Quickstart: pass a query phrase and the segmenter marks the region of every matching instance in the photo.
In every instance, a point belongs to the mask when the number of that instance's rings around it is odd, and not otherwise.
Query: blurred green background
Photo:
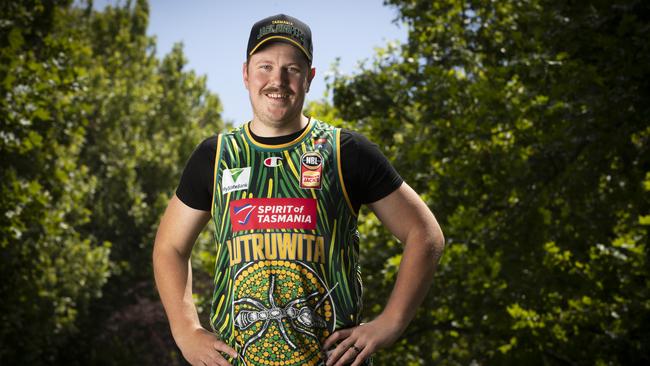
[[[441,0],[388,0],[408,27],[408,40],[402,44],[390,42],[351,75],[335,73],[327,85],[332,101],[311,102],[307,109],[314,117],[362,132],[383,150],[407,182],[418,191],[441,222],[448,243],[430,292],[413,323],[394,346],[375,355],[377,365],[637,365],[650,363],[650,282],[648,265],[650,208],[650,1]],[[98,10],[85,2],[27,0],[2,2],[0,24],[0,137],[2,190],[0,197],[0,360],[3,365],[176,365],[185,364],[174,343],[153,283],[151,253],[157,223],[178,180],[185,162],[198,142],[224,128],[219,97],[206,88],[206,78],[188,69],[181,45],[160,59],[155,54],[155,40],[146,34],[149,8],[144,0]],[[401,245],[365,210],[361,225],[365,318],[376,316],[388,295],[400,261]],[[203,319],[208,315],[213,259],[210,227],[198,239],[193,256],[196,299]]]

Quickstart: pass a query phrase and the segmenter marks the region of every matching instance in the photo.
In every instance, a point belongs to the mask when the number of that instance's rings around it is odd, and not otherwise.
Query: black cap
[[[312,54],[313,48],[312,44],[311,31],[308,25],[301,21],[293,17],[283,14],[267,17],[255,23],[252,28],[249,38],[247,50],[247,58],[250,56],[264,44],[270,41],[280,41],[289,43],[300,49],[307,57],[309,64],[312,62]]]

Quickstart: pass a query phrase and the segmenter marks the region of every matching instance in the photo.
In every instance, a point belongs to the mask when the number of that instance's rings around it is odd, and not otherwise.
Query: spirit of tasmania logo
[[[309,198],[249,198],[245,199],[236,200],[230,203],[230,218],[233,232],[245,230],[262,229],[299,229],[312,230],[316,229],[317,221],[317,200]]]

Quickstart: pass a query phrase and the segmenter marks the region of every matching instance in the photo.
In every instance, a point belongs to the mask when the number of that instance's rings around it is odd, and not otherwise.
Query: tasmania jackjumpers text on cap
[[[306,55],[310,65],[312,61],[312,46],[311,31],[308,25],[293,17],[283,14],[268,17],[257,22],[252,27],[248,43],[247,52],[247,57],[250,56],[264,44],[270,41],[281,41],[289,43],[300,49]]]

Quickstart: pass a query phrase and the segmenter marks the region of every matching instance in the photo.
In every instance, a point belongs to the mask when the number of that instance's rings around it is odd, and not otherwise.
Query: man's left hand
[[[328,337],[323,344],[323,348],[327,353],[326,366],[341,366],[346,365],[359,366],[377,350],[391,345],[400,335],[403,329],[398,323],[380,315],[380,316],[370,322],[361,324],[355,327],[338,330]],[[329,349],[337,343],[336,347],[330,351]]]

